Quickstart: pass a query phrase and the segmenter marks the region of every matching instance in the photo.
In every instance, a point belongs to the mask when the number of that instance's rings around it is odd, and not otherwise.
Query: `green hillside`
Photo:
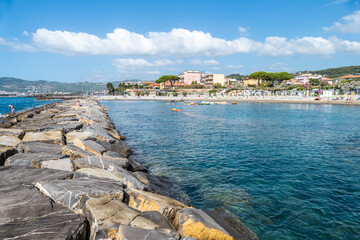
[[[336,68],[331,68],[322,70],[312,71],[303,71],[306,72],[314,74],[319,74],[324,75],[330,78],[334,78],[346,75],[352,75],[359,74],[360,72],[360,67],[359,65],[357,66],[348,66]]]
[[[15,78],[6,77],[2,77],[0,80],[0,91],[13,92],[36,93],[43,93],[66,92],[74,93],[87,92],[97,92],[106,90],[106,83],[81,82],[71,83],[65,83],[61,82],[40,80],[36,81],[31,81]],[[114,86],[118,86],[121,81],[113,82]]]

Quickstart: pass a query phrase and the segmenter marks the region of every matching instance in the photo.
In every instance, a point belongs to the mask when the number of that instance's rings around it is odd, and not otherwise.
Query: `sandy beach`
[[[133,96],[102,96],[94,97],[94,99],[102,101],[113,100],[129,100],[158,101],[173,101],[177,102],[184,101],[198,101],[221,102],[225,101],[230,102],[242,102],[265,103],[273,103],[296,104],[325,104],[348,105],[360,105],[360,100],[354,100],[360,97],[355,95],[351,96],[353,100],[351,102],[346,100],[345,97],[342,101],[340,96],[334,96],[330,98],[322,98],[319,100],[315,100],[315,97],[310,97],[288,96],[269,96],[261,97],[263,96],[239,97],[209,97],[190,95],[191,96],[184,97],[180,96],[176,97],[158,96],[143,96],[139,97]],[[341,100],[331,100],[337,97]]]

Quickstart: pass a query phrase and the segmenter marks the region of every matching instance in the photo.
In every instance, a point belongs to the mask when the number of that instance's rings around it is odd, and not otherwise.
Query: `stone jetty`
[[[0,122],[0,239],[107,239],[130,240],[155,240],[168,239],[187,240],[196,239],[200,240],[211,239],[227,240],[234,239],[257,239],[257,236],[237,219],[222,211],[207,211],[194,208],[170,197],[165,193],[170,191],[158,177],[150,175],[142,165],[130,156],[131,150],[122,139],[124,139],[115,128],[104,107],[96,101],[81,98],[81,107],[75,107],[76,100],[69,100],[50,104],[4,118]]]

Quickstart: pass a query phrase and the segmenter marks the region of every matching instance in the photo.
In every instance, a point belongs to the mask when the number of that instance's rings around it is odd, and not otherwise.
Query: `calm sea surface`
[[[53,100],[35,101],[35,98],[25,97],[0,97],[0,118],[1,116],[2,118],[5,113],[11,113],[11,109],[10,109],[9,105],[13,105],[15,109],[15,112],[20,112],[31,108],[38,107],[53,102],[60,101],[58,100]]]
[[[121,101],[104,101],[103,104],[110,109],[109,114],[122,134],[128,137],[127,141],[139,158],[144,159],[152,174],[169,177],[189,196],[182,199],[192,206],[206,209],[224,206],[236,214],[262,239],[360,239],[360,107],[352,106],[281,104],[265,104],[243,103],[231,105],[188,106],[181,103],[171,105],[163,102]],[[172,112],[170,109],[179,105],[181,112]]]

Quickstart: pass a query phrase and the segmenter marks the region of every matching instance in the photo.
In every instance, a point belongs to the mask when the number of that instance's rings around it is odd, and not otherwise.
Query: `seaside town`
[[[225,1],[144,1],[99,0],[83,1],[5,0],[0,3],[0,240],[294,240],[360,240],[360,19],[360,0],[285,1],[281,0]]]
[[[324,99],[333,101],[344,100],[347,102],[351,102],[360,100],[358,96],[360,88],[360,73],[355,75],[346,75],[334,78],[330,78],[320,74],[302,73],[292,75],[286,72],[280,72],[270,73],[262,71],[253,73],[247,76],[236,74],[231,75],[206,73],[195,70],[189,70],[176,75],[164,75],[154,82],[150,81],[125,81],[120,83],[117,87],[110,83],[107,84],[108,92],[106,93],[112,96],[98,96],[103,99],[111,99],[118,95],[125,97],[159,97],[163,96],[167,97],[184,98],[188,97],[206,99],[226,98],[237,99],[256,97],[273,99],[275,97],[291,97],[295,99],[301,99],[310,97],[314,97],[314,101],[320,101]]]

